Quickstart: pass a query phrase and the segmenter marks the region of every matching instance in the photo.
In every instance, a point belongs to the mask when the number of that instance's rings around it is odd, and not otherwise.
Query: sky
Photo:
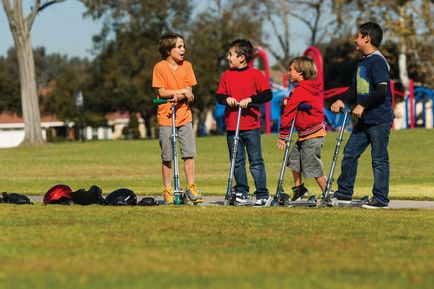
[[[92,58],[91,50],[92,48],[92,36],[97,34],[101,30],[102,24],[88,17],[84,18],[85,6],[78,1],[74,0],[68,0],[59,4],[52,5],[38,14],[31,30],[32,44],[34,48],[44,46],[48,54],[57,53],[68,55],[70,57],[85,57]],[[7,18],[2,4],[0,4],[0,55],[5,56],[9,48],[13,46],[13,39],[9,27]],[[23,9],[28,9],[34,1],[24,0]]]
[[[89,17],[82,17],[85,10],[84,5],[76,0],[67,0],[59,4],[52,5],[38,14],[31,30],[32,44],[34,48],[43,46],[48,54],[55,53],[59,53],[68,57],[93,58],[91,51],[93,46],[92,37],[100,32],[103,23],[94,20]],[[14,45],[13,40],[2,3],[0,6],[0,55],[5,56],[8,49]],[[291,53],[302,53],[306,47],[305,42],[295,35],[299,40],[291,44]],[[290,27],[296,34],[302,35],[304,26],[296,21]],[[23,0],[23,7],[27,14],[34,0]],[[206,0],[200,0],[199,6],[207,7]],[[271,64],[274,64],[274,59],[269,52],[268,57]],[[270,41],[276,41],[271,38]]]

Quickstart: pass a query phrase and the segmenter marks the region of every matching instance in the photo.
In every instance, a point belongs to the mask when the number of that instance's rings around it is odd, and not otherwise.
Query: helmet
[[[74,204],[86,205],[95,204],[104,204],[104,199],[102,196],[102,190],[98,186],[92,185],[89,190],[82,189],[76,190],[78,191],[71,192],[71,197]]]
[[[159,202],[154,199],[156,198],[150,197],[144,197],[142,200],[137,203],[137,205],[146,206],[158,206],[159,204]]]
[[[72,190],[69,186],[61,184],[57,185],[56,185],[47,191],[47,192],[44,196],[43,203],[46,204],[70,204],[71,198],[70,194]]]
[[[117,206],[128,205],[136,205],[137,203],[137,198],[134,192],[130,190],[125,188],[121,188],[114,191],[109,194],[105,199],[106,204],[109,205]]]

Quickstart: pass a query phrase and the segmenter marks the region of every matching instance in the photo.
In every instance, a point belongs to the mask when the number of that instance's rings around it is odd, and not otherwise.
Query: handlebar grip
[[[156,105],[164,104],[168,102],[168,100],[166,99],[158,98],[154,98],[153,100],[153,104]]]

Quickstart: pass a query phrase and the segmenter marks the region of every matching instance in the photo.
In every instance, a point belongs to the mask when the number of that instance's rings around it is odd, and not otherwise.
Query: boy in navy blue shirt
[[[359,62],[350,88],[342,94],[338,98],[331,106],[331,111],[337,113],[345,106],[343,101],[356,104],[351,112],[358,120],[344,149],[340,175],[337,181],[338,189],[332,196],[334,202],[351,202],[352,198],[359,157],[370,144],[371,148],[373,175],[374,175],[373,196],[367,204],[363,205],[364,208],[388,208],[389,178],[390,174],[388,148],[389,137],[393,119],[391,90],[390,89],[390,66],[378,49],[382,41],[383,31],[377,23],[368,22],[359,26],[359,30],[356,40],[357,48],[365,55]]]

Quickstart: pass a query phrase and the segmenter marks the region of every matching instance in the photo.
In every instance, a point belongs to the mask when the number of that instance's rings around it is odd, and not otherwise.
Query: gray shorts
[[[323,169],[323,165],[321,159],[321,152],[324,142],[324,137],[318,137],[301,141],[297,141],[295,145],[291,151],[288,162],[288,166],[294,171],[298,172],[302,172],[304,178],[315,178],[320,177],[324,175]]]
[[[180,145],[181,154],[182,158],[192,158],[196,156],[196,151],[195,138],[192,123],[189,123],[184,125],[177,128],[177,140],[179,141]],[[159,142],[161,149],[161,156],[163,161],[173,161],[172,150],[172,139],[171,141],[172,133],[172,126],[159,126]],[[179,147],[179,145],[176,146]]]

